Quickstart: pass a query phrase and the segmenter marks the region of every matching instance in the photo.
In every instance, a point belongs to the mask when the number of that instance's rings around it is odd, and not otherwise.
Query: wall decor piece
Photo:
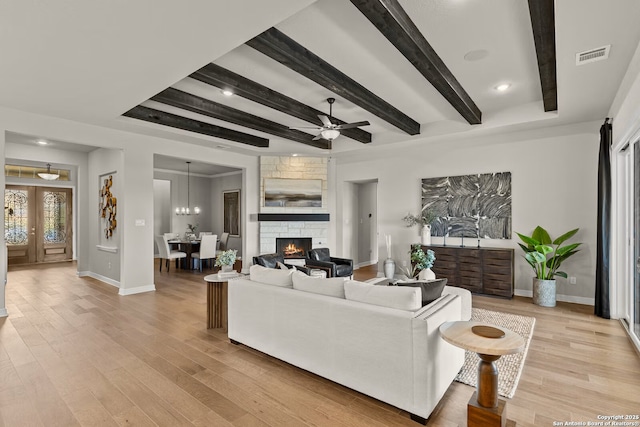
[[[108,178],[104,178],[104,184],[100,190],[100,198],[99,211],[100,217],[106,222],[104,231],[106,240],[113,236],[113,232],[117,226],[116,213],[117,215],[117,199],[112,195],[111,188],[113,184],[113,175],[109,175]]]
[[[223,216],[223,231],[229,233],[230,236],[240,237],[240,190],[223,191],[223,207],[224,211]]]
[[[511,239],[511,173],[507,172],[493,173],[422,179],[422,211],[431,210],[438,217],[432,224],[432,236],[487,238],[492,239]]]
[[[322,180],[318,179],[296,179],[264,178],[264,206],[269,207],[322,207]]]

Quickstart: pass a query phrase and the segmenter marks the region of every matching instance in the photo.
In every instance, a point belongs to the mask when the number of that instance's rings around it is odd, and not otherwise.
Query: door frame
[[[8,265],[21,265],[72,260],[74,243],[73,235],[74,231],[74,213],[73,204],[74,193],[73,188],[64,187],[6,184],[4,189],[24,190],[28,193],[28,222],[27,226],[29,237],[27,245],[7,246]],[[66,211],[65,215],[66,221],[65,228],[67,232],[64,244],[51,244],[45,245],[44,238],[44,223],[43,196],[45,191],[66,193]],[[26,252],[24,256],[11,256],[12,252],[24,251],[26,246]]]

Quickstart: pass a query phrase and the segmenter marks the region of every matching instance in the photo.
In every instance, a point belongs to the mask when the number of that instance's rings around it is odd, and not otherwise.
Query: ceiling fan
[[[300,127],[292,127],[289,129],[316,129],[319,133],[313,140],[325,139],[331,141],[337,138],[341,134],[340,130],[354,128],[371,124],[367,121],[363,121],[351,123],[339,124],[335,124],[331,121],[332,115],[332,106],[335,101],[335,98],[328,98],[327,101],[329,104],[329,116],[323,115],[318,115],[318,117],[321,121],[323,125],[322,126]]]

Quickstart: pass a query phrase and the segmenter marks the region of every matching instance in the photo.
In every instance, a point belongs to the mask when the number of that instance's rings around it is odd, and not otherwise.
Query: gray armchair
[[[319,268],[327,271],[327,277],[349,277],[353,275],[353,260],[349,259],[330,256],[330,252],[328,248],[317,248],[309,251],[308,254],[309,259],[306,260],[306,266],[311,269],[315,268]]]

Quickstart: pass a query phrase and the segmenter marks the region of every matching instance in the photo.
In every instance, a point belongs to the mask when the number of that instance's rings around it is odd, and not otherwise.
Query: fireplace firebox
[[[312,249],[312,238],[302,237],[285,237],[283,238],[276,238],[276,252],[283,255],[284,259],[295,259],[306,258],[308,251]]]

